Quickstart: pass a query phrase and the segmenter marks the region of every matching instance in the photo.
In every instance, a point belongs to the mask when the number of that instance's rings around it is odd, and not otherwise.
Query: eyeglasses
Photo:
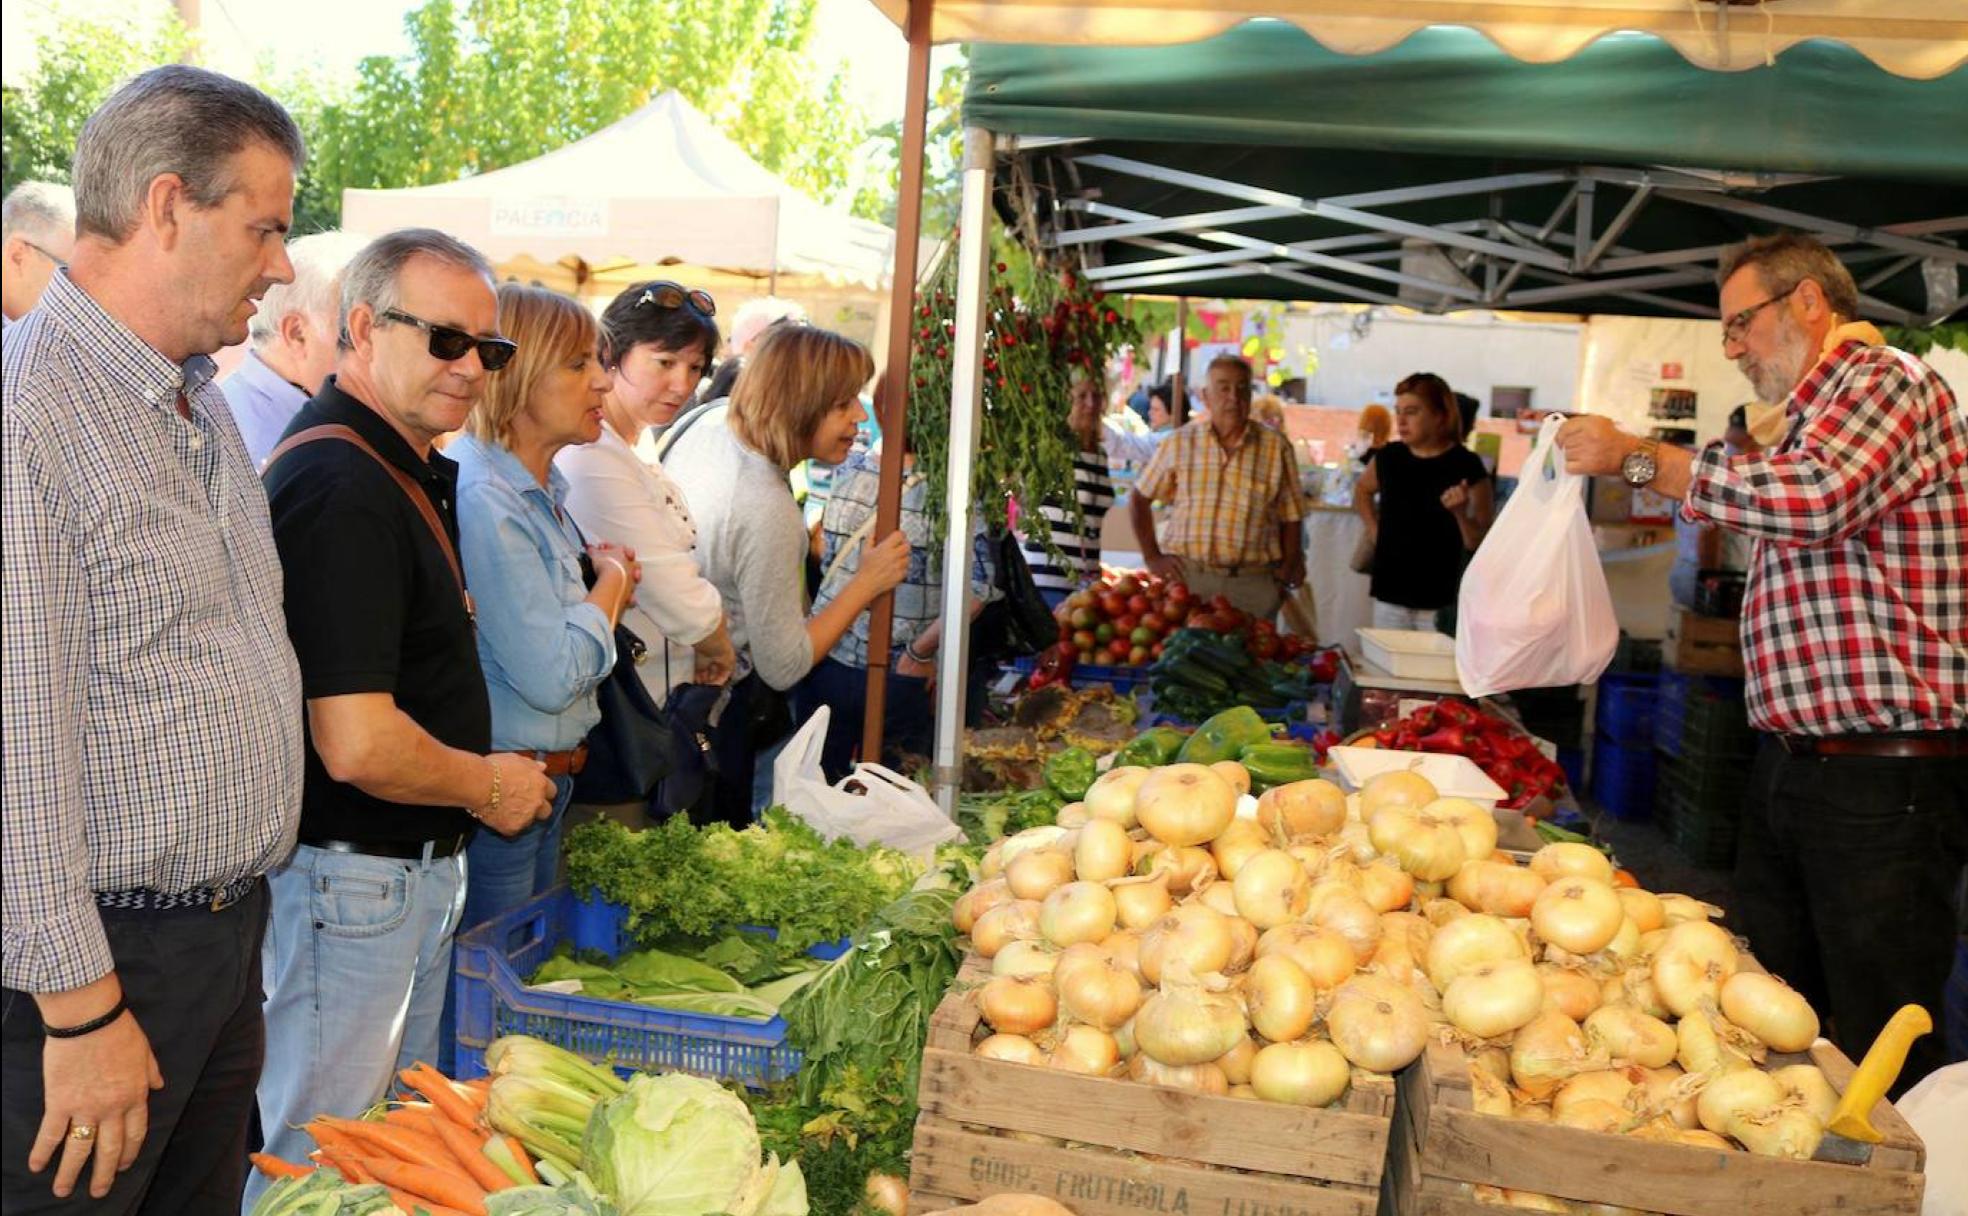
[[[1723,328],[1723,340],[1725,345],[1741,341],[1755,315],[1763,309],[1784,299],[1792,294],[1802,285],[1801,281],[1787,290],[1772,296],[1756,304],[1743,309],[1724,320]]]
[[[517,353],[517,344],[506,338],[484,338],[453,327],[435,324],[395,308],[388,308],[380,314],[384,319],[409,325],[427,332],[429,353],[435,358],[448,362],[457,361],[475,348],[486,371],[495,372],[503,368]]]
[[[26,245],[46,258],[58,268],[65,268],[69,265],[68,260],[55,254],[46,248],[33,241],[23,241]]]
[[[716,305],[714,299],[706,292],[696,289],[687,289],[675,282],[659,282],[650,284],[642,291],[637,301],[637,307],[648,305],[663,309],[676,309],[687,303],[706,318],[716,316]]]

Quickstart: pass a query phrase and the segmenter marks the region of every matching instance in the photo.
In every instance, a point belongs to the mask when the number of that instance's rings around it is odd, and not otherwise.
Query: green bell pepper
[[[1320,772],[1314,753],[1305,745],[1292,742],[1266,742],[1245,747],[1237,758],[1250,775],[1254,794],[1274,787],[1317,778]]]
[[[1082,800],[1096,777],[1096,758],[1084,747],[1072,746],[1057,752],[1046,761],[1043,771],[1043,777],[1047,787],[1060,797],[1070,802]]]
[[[1270,741],[1272,737],[1269,725],[1250,706],[1240,705],[1217,714],[1204,722],[1184,744],[1177,756],[1179,762],[1207,764],[1237,759],[1245,747]]]
[[[1179,752],[1186,738],[1183,732],[1171,726],[1157,726],[1141,732],[1120,749],[1113,760],[1116,766],[1128,765],[1147,767],[1161,766],[1171,763]]]

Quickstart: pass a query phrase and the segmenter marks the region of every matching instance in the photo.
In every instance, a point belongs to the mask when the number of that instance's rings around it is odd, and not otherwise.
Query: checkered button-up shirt
[[[1273,566],[1282,560],[1279,526],[1301,520],[1305,513],[1295,456],[1285,436],[1254,421],[1247,424],[1237,449],[1226,448],[1204,419],[1184,425],[1162,442],[1136,482],[1136,491],[1172,506],[1162,547],[1170,554],[1220,568]]]
[[[0,778],[4,905],[0,966],[6,988],[32,992],[71,990],[112,968],[94,893],[145,889],[168,894],[218,887],[265,871],[292,851],[300,803],[303,711],[298,671],[281,611],[282,576],[261,485],[205,358],[178,366],[147,345],[59,272],[34,313],[7,330],[0,390],[0,460],[4,466],[4,685],[4,771]]]
[[[1846,340],[1825,354],[1788,401],[1789,431],[1772,452],[1729,458],[1715,445],[1696,458],[1687,506],[1695,514],[1754,538],[1752,568],[1743,613],[1748,708],[1752,724],[1765,731],[1809,736],[1968,729],[1968,416],[1933,370],[1903,351]]]

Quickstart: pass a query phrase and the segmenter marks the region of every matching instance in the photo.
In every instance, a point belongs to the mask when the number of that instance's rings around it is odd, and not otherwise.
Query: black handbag
[[[1054,615],[1036,585],[1014,529],[1008,528],[997,538],[994,582],[1001,593],[1005,608],[1004,621],[1007,644],[1019,655],[1037,654],[1058,641],[1058,628]]]
[[[574,781],[573,800],[585,803],[646,802],[672,770],[675,744],[671,727],[641,679],[638,666],[647,656],[647,646],[628,626],[615,625],[617,658],[614,667],[595,689],[601,719],[587,737],[588,760]]]

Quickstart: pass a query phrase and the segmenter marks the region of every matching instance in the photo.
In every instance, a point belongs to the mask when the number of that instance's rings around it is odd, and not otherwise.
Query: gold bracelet
[[[487,757],[492,769],[492,787],[489,801],[484,815],[478,817],[484,819],[495,815],[499,812],[502,796],[502,778],[500,769],[493,757]]]

